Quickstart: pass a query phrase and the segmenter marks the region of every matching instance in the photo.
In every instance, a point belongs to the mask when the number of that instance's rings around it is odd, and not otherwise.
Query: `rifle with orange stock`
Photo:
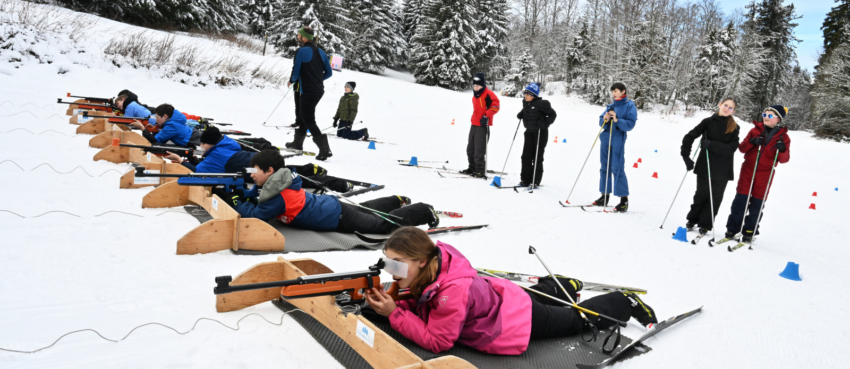
[[[66,95],[66,97],[71,98],[77,98],[85,100],[86,103],[101,103],[108,104],[112,106],[114,106],[114,99],[112,98],[102,98],[82,96],[71,95],[70,91]]]
[[[113,112],[114,108],[111,104],[107,105],[94,103],[86,103],[68,102],[64,102],[61,98],[57,98],[57,103],[62,104],[73,105],[77,105],[78,109],[84,109],[101,111],[108,112]]]
[[[188,147],[184,147],[168,145],[156,145],[146,146],[127,144],[119,144],[120,147],[138,148],[143,150],[144,152],[153,154],[154,155],[162,157],[167,156],[169,152],[176,154],[181,157],[188,158],[194,155],[194,148]]]

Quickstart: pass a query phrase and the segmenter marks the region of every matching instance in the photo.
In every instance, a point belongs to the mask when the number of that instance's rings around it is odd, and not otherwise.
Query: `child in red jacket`
[[[744,162],[741,168],[736,194],[727,223],[726,238],[733,238],[743,228],[741,241],[749,243],[758,232],[756,225],[763,216],[762,210],[764,202],[769,191],[769,183],[772,184],[775,177],[773,170],[775,163],[787,163],[790,159],[790,139],[787,133],[787,128],[778,125],[786,115],[789,109],[781,105],[773,105],[763,111],[763,123],[754,122],[755,126],[749,132],[739,145],[739,151],[744,153]]]
[[[489,126],[493,126],[493,117],[500,109],[500,103],[496,94],[491,90],[486,87],[485,75],[482,73],[476,73],[473,79],[473,112],[471,120],[471,126],[468,138],[467,154],[468,158],[468,168],[460,173],[482,178],[486,177],[485,169],[486,151],[487,142],[489,139]]]

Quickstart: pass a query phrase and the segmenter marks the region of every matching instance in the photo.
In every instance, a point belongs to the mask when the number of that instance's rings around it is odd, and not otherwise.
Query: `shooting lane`
[[[445,356],[425,361],[362,316],[350,313],[346,314],[337,306],[334,296],[318,296],[305,298],[289,299],[285,301],[300,309],[333,332],[374,368],[381,369],[397,368],[412,369],[416,368],[445,369],[457,369],[476,368],[472,364],[455,356]],[[301,276],[332,273],[331,269],[311,259],[299,259],[287,260],[279,256],[277,261],[258,264],[242,273],[233,279],[230,286],[295,279]],[[234,311],[280,298],[281,288],[277,287],[259,290],[243,291],[216,296],[216,309],[219,313]],[[374,338],[370,334],[371,344],[359,336],[357,332],[362,331],[364,327],[374,333]]]
[[[282,252],[285,246],[285,237],[270,225],[262,220],[250,218],[242,219],[239,214],[216,195],[211,194],[211,187],[201,186],[181,186],[175,181],[170,181],[156,188],[144,196],[142,203],[142,208],[164,208],[191,205],[199,205],[211,215],[213,219],[200,225],[183,236],[177,243],[177,254],[198,254],[215,252],[230,249],[234,251],[242,249],[248,249],[253,251]]]

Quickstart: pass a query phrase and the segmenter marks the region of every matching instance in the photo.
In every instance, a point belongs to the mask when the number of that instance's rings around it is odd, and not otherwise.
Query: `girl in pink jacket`
[[[582,318],[574,309],[542,296],[528,293],[512,282],[504,279],[480,277],[467,259],[455,248],[440,241],[435,245],[425,232],[415,227],[405,227],[397,230],[385,244],[384,251],[388,258],[408,264],[407,278],[394,277],[401,288],[409,288],[415,298],[396,302],[380,288],[367,291],[366,300],[378,314],[388,317],[392,328],[424,348],[436,353],[448,350],[458,343],[490,354],[517,355],[525,352],[531,339],[568,336],[580,333],[583,328]],[[657,322],[654,311],[634,294],[614,292],[592,298],[579,304],[586,308],[622,321],[634,316],[645,326]],[[568,300],[553,279],[545,276],[532,288],[563,300]],[[582,286],[581,281],[564,277],[558,277],[573,299]],[[588,319],[601,330],[610,327],[613,323],[588,315]]]

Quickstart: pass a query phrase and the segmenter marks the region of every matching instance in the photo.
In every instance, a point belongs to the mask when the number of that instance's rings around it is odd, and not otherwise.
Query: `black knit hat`
[[[200,139],[201,143],[215,145],[220,141],[222,137],[221,133],[217,127],[212,126],[203,131]]]
[[[352,91],[353,92],[356,86],[356,83],[352,81],[348,81],[350,82],[346,82],[345,87],[349,87]]]
[[[473,78],[473,85],[479,85],[483,87],[486,87],[486,83],[485,74],[483,73],[476,73]]]
[[[785,107],[779,104],[768,107],[766,110],[772,111],[776,113],[780,116],[780,120],[784,119],[788,111],[789,110]]]

